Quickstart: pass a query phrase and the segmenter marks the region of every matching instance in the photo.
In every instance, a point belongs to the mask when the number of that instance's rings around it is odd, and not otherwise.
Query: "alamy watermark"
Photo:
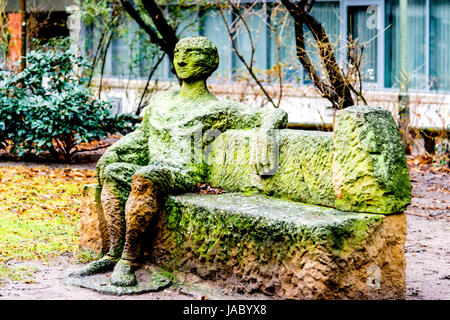
[[[367,268],[366,272],[369,276],[366,282],[367,287],[370,289],[380,289],[381,287],[381,271],[379,267],[375,265],[372,265]]]
[[[372,6],[368,6],[367,11],[366,10],[368,17],[366,21],[366,27],[371,30],[375,29],[379,30],[383,29],[381,22],[382,22],[379,15],[380,11],[380,10],[379,6],[375,5],[370,5]]]

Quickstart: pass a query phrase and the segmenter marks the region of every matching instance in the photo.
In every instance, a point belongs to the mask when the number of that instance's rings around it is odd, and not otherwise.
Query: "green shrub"
[[[111,133],[126,133],[134,129],[130,120],[134,117],[130,115],[113,116],[110,112],[111,105],[105,101],[95,98],[91,89],[86,87],[86,79],[77,76],[73,70],[81,70],[87,66],[83,59],[74,55],[71,50],[49,49],[42,48],[29,53],[27,57],[27,68],[21,72],[3,72],[0,76],[0,148],[7,146],[7,141],[12,142],[12,152],[20,156],[27,152],[39,152],[48,151],[56,158],[62,158],[69,163],[74,154],[78,152],[76,145],[80,143],[100,139]]]

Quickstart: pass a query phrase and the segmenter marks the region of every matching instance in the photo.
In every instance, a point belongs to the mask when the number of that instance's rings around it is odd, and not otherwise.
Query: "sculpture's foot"
[[[113,258],[109,256],[106,256],[96,261],[92,262],[80,269],[73,272],[68,276],[72,277],[79,277],[88,276],[113,270],[118,260],[117,258]]]
[[[121,259],[116,265],[113,272],[110,277],[112,285],[124,287],[129,286],[133,286],[137,285],[137,281],[136,276],[134,272],[137,268],[137,266],[125,260]]]

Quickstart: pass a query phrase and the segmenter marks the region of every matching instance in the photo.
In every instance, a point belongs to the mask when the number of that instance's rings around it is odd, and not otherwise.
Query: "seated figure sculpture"
[[[181,90],[170,90],[155,96],[145,110],[143,121],[137,130],[123,137],[107,150],[97,164],[97,176],[102,189],[101,194],[101,202],[110,238],[109,252],[102,258],[87,265],[73,274],[77,276],[86,276],[113,270],[111,277],[111,284],[117,286],[132,286],[137,284],[135,273],[141,262],[143,234],[159,211],[166,196],[189,191],[199,182],[205,181],[207,170],[207,164],[202,156],[200,161],[193,161],[190,152],[184,152],[191,147],[191,137],[212,130],[223,132],[229,129],[241,129],[260,128],[261,135],[268,134],[270,130],[287,127],[287,114],[282,110],[270,107],[261,108],[248,106],[238,102],[218,99],[207,90],[206,79],[217,69],[219,62],[218,49],[208,38],[196,36],[182,39],[177,43],[174,54],[174,68],[181,82]],[[263,159],[257,159],[254,166],[256,174],[263,175],[267,171],[269,163]],[[207,144],[203,141],[202,148]]]

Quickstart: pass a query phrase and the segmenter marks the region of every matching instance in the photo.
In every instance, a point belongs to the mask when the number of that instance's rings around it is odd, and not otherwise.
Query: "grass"
[[[36,260],[47,262],[51,259],[63,254],[75,257],[79,256],[82,261],[90,259],[91,255],[79,251],[79,210],[83,185],[96,182],[93,171],[70,169],[50,169],[46,167],[35,168],[15,167],[0,167],[0,283],[6,279],[18,280],[34,271],[23,267],[13,268],[9,262]]]
[[[26,283],[31,283],[35,282],[32,278],[33,274],[37,271],[35,267],[26,266],[20,265],[22,266],[8,266],[0,265],[0,286],[5,279],[9,279],[11,281],[23,281]]]

